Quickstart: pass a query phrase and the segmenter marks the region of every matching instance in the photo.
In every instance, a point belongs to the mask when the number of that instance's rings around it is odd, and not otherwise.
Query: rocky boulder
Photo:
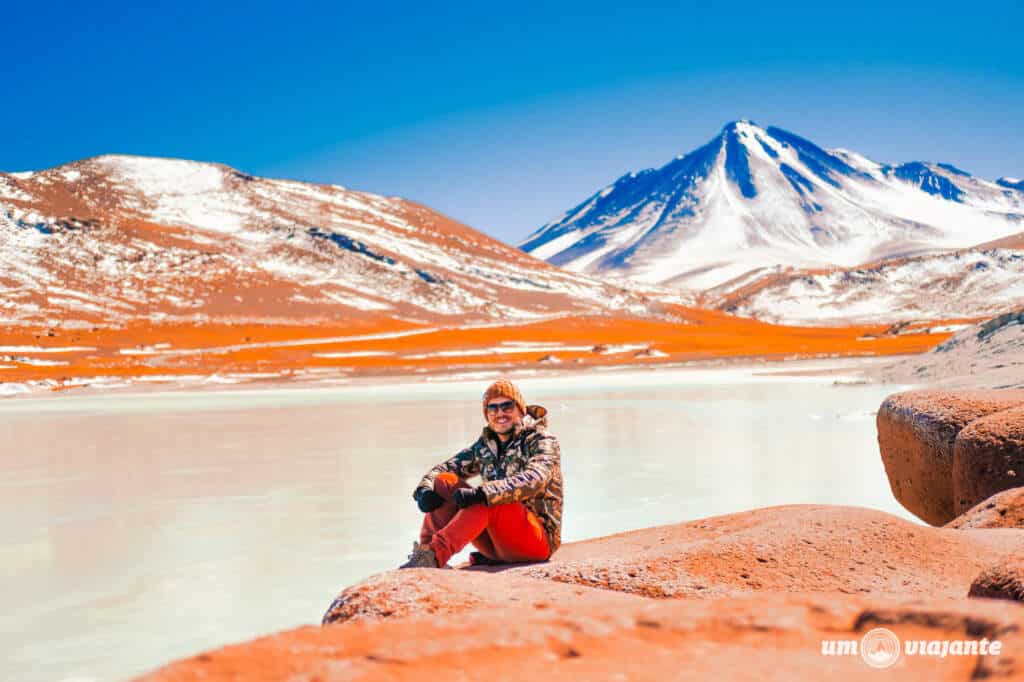
[[[589,588],[581,594],[664,599],[712,598],[761,591],[815,592],[956,598],[965,595],[974,576],[1024,543],[1024,531],[1011,537],[933,528],[909,522],[884,512],[854,507],[811,505],[786,505],[623,533],[565,545],[547,562],[436,571],[391,571],[373,576],[342,591],[327,611],[324,623],[415,615],[446,614],[469,609],[490,609],[498,603],[526,602],[531,594],[543,594],[546,603],[575,599],[573,588]]]
[[[756,682],[826,679],[842,682],[878,678],[935,682],[974,679],[1019,679],[1024,672],[1018,652],[1024,649],[1024,608],[1011,603],[982,600],[933,600],[928,603],[850,595],[760,594],[708,600],[638,600],[627,605],[595,606],[583,597],[572,606],[529,603],[470,610],[448,619],[422,616],[299,628],[183,659],[141,678],[146,682],[208,682],[212,680],[335,682],[357,679],[419,682],[423,680],[601,680],[662,681],[668,679],[729,680]],[[989,656],[903,656],[890,671],[873,671],[858,654],[822,656],[823,641],[861,641],[866,633],[882,626],[904,640],[999,640],[1000,653]],[[410,569],[414,571],[439,573],[436,569]]]
[[[877,415],[878,440],[883,461],[893,494],[911,512],[931,525],[943,525],[996,492],[1023,484],[1024,468],[1020,434],[1024,421],[1024,412],[1013,408],[1024,408],[1024,390],[937,391],[937,389],[897,393],[885,399]]]
[[[906,656],[896,663],[900,680],[957,680],[988,677],[1018,678],[1024,674],[1024,607],[1008,602],[965,598],[973,579],[994,564],[1008,564],[1024,539],[1024,530],[959,530],[928,527],[873,510],[815,505],[788,505],[634,531],[564,545],[548,562],[518,565],[386,571],[345,589],[328,609],[324,627],[304,627],[183,659],[143,677],[148,682],[234,679],[255,682],[283,679],[328,682],[358,678],[405,680],[442,679],[493,680],[518,679],[605,680],[722,679],[767,682],[798,679],[860,680],[874,673],[858,655],[822,656],[823,640],[860,641],[868,631],[882,626],[904,639],[999,639],[1003,648],[1000,655],[948,657]]]
[[[954,484],[955,512],[960,514],[999,491],[1024,486],[1024,404],[1016,408],[994,413],[974,421],[961,431],[955,442],[952,475]]]
[[[1015,487],[996,494],[962,514],[944,527],[958,529],[1009,528],[1024,529],[1024,487]]]
[[[1009,557],[987,569],[973,581],[968,596],[1010,600],[1024,602],[1024,550],[1022,552]]]

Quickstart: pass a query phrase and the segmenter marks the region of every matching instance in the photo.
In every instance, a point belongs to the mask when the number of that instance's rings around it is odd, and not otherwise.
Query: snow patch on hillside
[[[1024,254],[1005,251],[972,252],[968,251],[880,264],[869,268],[836,271],[828,274],[806,275],[764,287],[732,311],[737,314],[782,324],[802,325],[819,323],[858,322],[968,318],[999,311],[1024,301]]]

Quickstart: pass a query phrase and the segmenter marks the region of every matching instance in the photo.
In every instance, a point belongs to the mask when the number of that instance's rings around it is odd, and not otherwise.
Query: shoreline
[[[81,403],[143,396],[151,398],[186,399],[191,396],[268,396],[274,394],[321,392],[326,393],[407,390],[417,392],[460,386],[475,388],[479,383],[505,376],[517,381],[538,382],[573,381],[586,383],[599,382],[606,377],[618,379],[628,378],[657,384],[664,382],[666,374],[689,377],[699,382],[713,377],[720,380],[724,372],[738,373],[751,380],[796,379],[819,381],[831,376],[833,385],[885,384],[872,371],[907,356],[853,356],[805,357],[777,359],[762,357],[732,357],[651,364],[624,364],[593,366],[479,368],[469,371],[341,376],[305,375],[232,381],[209,381],[208,377],[186,382],[172,378],[159,382],[124,383],[114,386],[99,384],[84,384],[61,390],[37,390],[0,396],[0,411],[20,411],[35,405],[51,405],[58,402],[70,407]],[[915,385],[907,382],[891,382],[895,386],[910,387]]]

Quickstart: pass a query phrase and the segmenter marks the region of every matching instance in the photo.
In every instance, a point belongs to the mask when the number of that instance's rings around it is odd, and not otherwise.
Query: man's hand
[[[424,513],[429,513],[442,506],[445,500],[433,490],[422,489],[416,494],[416,499],[419,509]]]
[[[463,509],[475,504],[486,504],[486,495],[481,487],[476,488],[459,488],[455,490],[453,498],[457,507]]]

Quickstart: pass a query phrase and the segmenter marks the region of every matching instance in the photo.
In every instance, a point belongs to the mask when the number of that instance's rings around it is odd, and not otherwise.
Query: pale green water
[[[479,399],[487,380],[468,383],[370,389],[267,390],[232,393],[70,396],[57,400],[0,402],[0,575],[6,594],[0,617],[0,680],[123,679],[201,650],[302,624],[317,623],[332,598],[343,586],[401,563],[417,535],[420,516],[410,493],[427,468],[471,442],[482,427]],[[831,386],[832,379],[758,378],[743,370],[669,371],[520,381],[528,400],[550,408],[550,429],[561,439],[565,495],[563,542],[758,507],[792,503],[850,504],[885,510],[910,519],[891,496],[878,453],[873,414],[884,397],[899,387]]]

